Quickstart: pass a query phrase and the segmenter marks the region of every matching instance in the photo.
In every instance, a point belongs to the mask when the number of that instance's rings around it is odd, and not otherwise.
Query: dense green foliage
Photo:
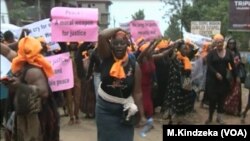
[[[249,48],[248,43],[250,39],[250,33],[248,32],[231,32],[228,30],[229,24],[229,1],[227,0],[175,0],[161,0],[164,4],[165,6],[170,7],[170,9],[166,11],[165,17],[169,16],[170,17],[170,21],[169,26],[165,33],[171,37],[168,31],[174,26],[171,24],[180,24],[177,26],[183,27],[186,31],[190,32],[191,22],[192,21],[221,21],[221,34],[222,34],[226,37],[230,36],[236,39],[238,42],[240,46],[240,50],[246,50]],[[171,20],[172,16],[176,17],[180,22],[175,23],[177,22]],[[179,32],[177,28],[175,31],[170,31],[173,32]]]
[[[165,29],[164,36],[164,37],[168,38],[172,40],[176,40],[181,38],[182,36],[181,29],[179,25],[180,25],[178,21],[179,20],[177,16],[175,15],[173,15],[170,17],[169,26],[167,29],[166,31]]]
[[[132,19],[135,20],[144,20],[145,17],[144,10],[139,9],[138,13],[137,11],[133,16],[132,14]]]

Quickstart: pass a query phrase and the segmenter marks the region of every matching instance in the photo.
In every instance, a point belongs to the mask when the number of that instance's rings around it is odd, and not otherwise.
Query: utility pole
[[[41,20],[41,7],[40,0],[37,0],[38,12],[38,20]]]

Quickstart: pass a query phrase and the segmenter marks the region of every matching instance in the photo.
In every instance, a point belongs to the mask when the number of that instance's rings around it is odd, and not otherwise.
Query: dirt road
[[[71,126],[67,125],[68,117],[63,117],[61,120],[61,137],[62,141],[96,141],[97,139],[97,134],[96,130],[95,121],[92,119],[85,119],[83,116],[85,115],[82,115],[81,119],[81,124],[77,125],[73,125]],[[136,127],[134,140],[137,141],[162,141],[162,125],[166,123],[168,121],[162,121],[160,117],[159,119],[159,114],[156,114],[154,120],[154,129],[153,129],[149,132],[145,138],[142,138],[139,134],[139,133],[141,129]],[[185,118],[187,123],[190,124],[200,125],[204,125],[204,123],[207,118],[208,113],[207,108],[202,108],[200,107],[200,103],[198,100],[195,104],[195,108],[196,112],[192,113]],[[235,124],[239,125],[241,124],[240,119],[240,117],[233,116],[229,115],[223,115],[225,123],[228,124]],[[243,89],[242,97],[243,107],[244,109],[246,104],[247,96],[248,91],[245,89]],[[247,115],[245,124],[250,125],[250,116],[248,116]],[[216,122],[212,123],[216,125]],[[250,114],[249,110],[248,115]]]
[[[81,114],[80,119],[81,119],[81,123],[77,125],[69,125],[67,124],[69,119],[69,117],[61,117],[61,121],[60,126],[61,126],[60,135],[61,141],[96,141],[97,139],[97,132],[96,128],[95,121],[94,119],[88,119],[84,118],[84,114]],[[145,138],[142,138],[139,134],[139,133],[141,129],[136,127],[135,131],[134,141],[162,141],[162,134],[163,136],[162,129],[162,125],[167,123],[166,122],[168,121],[162,121],[159,115],[159,113],[157,113],[154,118],[154,129],[153,129],[149,132]],[[200,125],[204,125],[204,123],[207,118],[208,113],[207,108],[201,108],[200,106],[200,102],[196,100],[195,107],[196,112],[194,112],[189,115],[185,118],[185,122],[189,124]],[[224,121],[228,124],[241,124],[240,119],[239,117],[227,115],[224,115]],[[248,90],[244,89],[243,88],[242,99],[243,105],[242,103],[243,108],[245,108],[247,97]],[[246,120],[245,124],[250,125],[250,110],[246,119]],[[1,138],[0,141],[3,141],[3,138]],[[212,124],[216,124],[215,122]],[[2,137],[3,133],[1,133]]]

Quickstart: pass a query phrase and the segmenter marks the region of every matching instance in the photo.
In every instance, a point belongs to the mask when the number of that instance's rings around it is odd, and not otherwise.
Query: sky
[[[120,22],[121,23],[128,22],[132,20],[132,15],[133,15],[140,10],[139,9],[144,10],[145,18],[145,20],[154,20],[158,21],[162,35],[167,28],[167,24],[168,25],[165,19],[162,18],[164,14],[164,10],[160,10],[163,9],[164,5],[160,0],[112,0],[112,4],[110,7],[110,27],[119,27]]]

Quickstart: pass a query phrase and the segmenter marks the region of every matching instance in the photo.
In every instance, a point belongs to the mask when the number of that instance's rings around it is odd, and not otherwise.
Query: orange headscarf
[[[184,56],[182,56],[182,55],[179,51],[175,54],[177,55],[177,59],[181,61],[184,65],[184,70],[191,70],[192,69],[192,65],[188,57]]]
[[[170,41],[168,40],[161,40],[157,45],[155,49],[155,50],[159,50],[165,48],[167,48],[169,45]]]
[[[21,69],[25,63],[28,63],[35,66],[42,68],[47,76],[48,77],[52,76],[53,74],[53,70],[51,65],[40,53],[40,52],[42,49],[41,43],[36,39],[32,37],[26,36],[20,40],[18,44],[18,48],[17,57],[16,57],[13,59],[11,69],[13,73],[15,73],[21,70]]]
[[[41,37],[36,38],[37,40],[43,43],[46,43],[45,38],[43,36],[39,36]]]
[[[213,38],[213,40],[218,41],[224,40],[224,37],[220,34],[215,34]]]
[[[42,43],[45,43],[46,45],[46,47],[49,51],[51,48],[46,42],[45,38],[42,36],[41,36],[36,39]]]
[[[139,46],[139,51],[141,51],[141,52],[145,50],[145,49],[149,47],[150,43],[151,42],[146,42],[142,45],[141,46],[140,48]]]
[[[122,65],[128,58],[128,54],[126,53],[124,57],[122,59],[118,59],[115,57],[114,56],[115,61],[112,66],[110,72],[109,71],[110,76],[112,76],[116,78],[121,79],[126,78],[126,73],[125,75],[124,69]]]

